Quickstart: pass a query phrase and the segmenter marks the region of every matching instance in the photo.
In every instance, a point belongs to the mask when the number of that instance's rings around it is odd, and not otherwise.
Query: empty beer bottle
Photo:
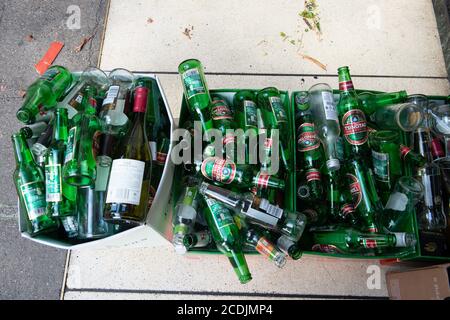
[[[65,182],[74,186],[89,186],[94,184],[96,176],[96,161],[94,157],[92,145],[93,145],[93,137],[95,132],[101,129],[100,123],[96,115],[96,101],[94,98],[94,88],[87,85],[83,91],[82,106],[82,111],[74,116],[73,121],[74,126],[69,130],[69,139],[66,150],[64,162],[64,168],[63,177]]]
[[[297,121],[298,125],[297,134],[297,147],[300,169],[303,173],[305,184],[308,187],[310,196],[308,199],[320,199],[323,195],[322,180],[320,171],[324,161],[323,154],[323,150],[320,141],[317,136],[311,112],[307,104],[303,104],[301,105],[297,105]]]
[[[183,239],[183,243],[186,249],[189,250],[193,248],[201,248],[208,247],[213,241],[211,234],[209,230],[204,230],[193,233],[187,234],[186,234]]]
[[[351,158],[368,156],[368,148],[366,143],[368,139],[367,124],[364,112],[361,109],[361,105],[356,94],[351,78],[348,66],[338,68],[340,97],[337,107],[343,132],[344,142],[344,148],[346,156]]]
[[[346,227],[335,227],[318,229],[313,232],[314,240],[313,251],[319,251],[329,253],[335,253],[340,254],[371,251],[371,249],[377,249],[381,251],[391,248],[401,247],[402,248],[415,246],[416,241],[413,234],[403,232],[386,234],[382,233],[362,233],[355,229]]]
[[[188,178],[187,179],[178,203],[175,208],[175,216],[173,220],[173,234],[172,243],[174,246],[176,252],[183,255],[187,249],[184,243],[184,237],[188,234],[192,234],[194,231],[194,227],[197,216],[198,202],[197,200],[198,188],[196,179]]]
[[[249,90],[241,90],[236,93],[233,99],[234,117],[237,127],[243,130],[245,134],[238,142],[245,146],[245,163],[250,163],[254,158],[255,162],[257,158],[258,143],[255,143],[258,133],[257,108],[255,101],[255,96],[253,92]]]
[[[378,226],[378,218],[382,211],[382,205],[377,193],[374,180],[371,169],[364,166],[361,160],[355,159],[354,160],[350,160],[347,166],[346,175],[348,187],[352,196],[354,209],[364,231],[376,233],[380,230]]]
[[[400,158],[400,154],[398,151],[399,136],[397,132],[393,131],[382,130],[380,131],[373,132],[368,136],[372,154],[372,161],[376,183],[383,204],[385,204],[390,196],[390,192],[394,186],[398,178],[400,178],[402,174],[402,167]]]
[[[65,186],[63,183],[63,174],[62,169],[64,162],[64,157],[68,136],[68,114],[66,109],[62,108],[56,108],[52,142],[49,147],[45,159],[45,174],[46,188],[47,214],[60,218],[74,214],[74,204],[70,200],[63,196],[63,189]]]
[[[361,104],[362,109],[367,117],[373,114],[378,108],[394,104],[397,104],[405,101],[407,97],[406,91],[397,91],[399,92],[381,93],[363,92],[358,94],[357,97]]]
[[[259,253],[265,257],[270,260],[279,268],[283,268],[286,263],[286,255],[278,250],[273,243],[264,236],[258,229],[254,227],[250,227],[249,229],[245,230],[245,240],[246,244],[251,246]]]
[[[54,120],[51,121],[47,127],[45,131],[42,132],[36,141],[31,148],[31,151],[34,159],[36,163],[39,166],[44,170],[45,162],[45,155],[50,144],[52,139],[53,131],[53,122]]]
[[[222,143],[223,149],[226,153],[227,158],[235,159],[235,150],[236,146],[234,133],[235,125],[233,120],[233,116],[231,110],[226,101],[221,99],[222,100],[213,100],[210,106],[211,117],[213,124],[213,128],[220,130],[222,137]],[[228,130],[233,130],[231,132]]]
[[[204,75],[203,67],[200,61],[195,59],[190,59],[182,62],[178,67],[178,71],[181,77],[186,102],[190,112],[194,119],[201,121],[202,127],[206,134],[209,129],[213,128],[210,110],[211,98]]]
[[[249,282],[252,278],[244,255],[242,249],[242,241],[239,232],[239,230],[229,210],[219,202],[206,196],[203,197],[204,203],[203,213],[216,245],[219,250],[228,257],[238,278],[242,284]]]
[[[36,117],[42,108],[50,109],[55,106],[57,102],[64,93],[70,86],[72,82],[72,75],[67,69],[61,66],[51,66],[45,73],[28,88],[23,104],[16,114],[17,118],[22,122],[27,124],[32,123],[36,120]]]
[[[287,112],[284,107],[279,90],[273,87],[269,87],[263,89],[258,92],[256,97],[258,106],[261,107],[262,115],[267,132],[267,137],[272,138],[272,130],[278,130],[279,132],[280,157],[286,171],[291,171],[292,169],[290,165],[291,153],[289,146],[289,121]]]
[[[278,178],[259,172],[255,172],[250,165],[236,164],[229,160],[222,159],[218,157],[211,157],[204,160],[201,167],[201,171],[204,177],[210,180],[220,184],[228,185],[243,189],[251,188],[255,186],[258,188],[264,189],[271,188],[284,190],[285,186],[285,182]]]
[[[58,224],[50,215],[46,214],[45,183],[43,172],[34,161],[30,151],[26,143],[25,139],[21,133],[12,134],[12,139],[16,163],[16,168],[13,175],[16,188],[20,201],[21,206],[26,214],[28,232],[31,236],[35,236],[41,233],[53,231],[58,227]]]

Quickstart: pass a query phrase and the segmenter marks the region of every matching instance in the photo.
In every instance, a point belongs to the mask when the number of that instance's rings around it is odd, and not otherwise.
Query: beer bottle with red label
[[[297,112],[296,116],[298,125],[297,132],[297,147],[299,163],[299,168],[301,172],[300,176],[304,178],[304,185],[309,191],[309,199],[318,199],[322,198],[323,192],[321,175],[320,171],[324,161],[323,149],[317,136],[311,112],[308,104],[297,103]],[[302,198],[301,194],[298,195]]]
[[[337,107],[342,128],[342,132],[344,139],[344,148],[346,157],[350,158],[357,157],[365,157],[368,153],[368,145],[367,147],[368,135],[367,124],[365,115],[363,111],[352,82],[348,66],[338,68],[340,97],[339,102]]]
[[[214,128],[220,130],[222,134],[222,139],[223,151],[226,152],[227,158],[234,159],[235,151],[236,146],[234,133],[235,125],[233,119],[233,115],[231,110],[225,100],[216,98],[211,104],[210,108],[211,116],[212,121]]]

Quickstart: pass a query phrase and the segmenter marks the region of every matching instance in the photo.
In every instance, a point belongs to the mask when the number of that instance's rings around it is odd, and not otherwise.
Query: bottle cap
[[[134,95],[134,99],[133,112],[142,113],[144,113],[146,110],[148,94],[149,94],[149,89],[145,87],[139,87],[135,89]]]
[[[340,161],[337,159],[329,159],[331,160],[327,160],[326,163],[327,168],[331,171],[336,171],[340,169]]]

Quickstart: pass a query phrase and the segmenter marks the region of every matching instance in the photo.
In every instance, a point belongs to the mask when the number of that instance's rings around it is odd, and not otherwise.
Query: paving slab
[[[299,15],[304,9],[304,1],[274,0],[222,1],[218,0],[156,1],[130,0],[126,1],[112,0],[108,20],[108,30],[106,34],[102,54],[102,66],[106,68],[122,67],[135,70],[162,71],[174,72],[181,61],[194,57],[200,59],[208,72],[297,74],[302,73],[335,74],[338,66],[349,65],[353,74],[380,75],[429,76],[443,77],[447,76],[432,4],[430,0],[376,0],[363,1],[353,0],[334,1],[330,0],[318,0],[322,33],[320,37],[314,32],[304,32],[307,26]],[[300,54],[315,58],[326,66],[326,70],[303,58]]]

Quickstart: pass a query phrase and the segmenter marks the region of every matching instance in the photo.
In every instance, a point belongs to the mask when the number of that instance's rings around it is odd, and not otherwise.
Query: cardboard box
[[[450,300],[450,264],[443,264],[434,266],[401,272],[388,272],[386,276],[387,287],[390,299],[397,300]]]
[[[84,243],[73,245],[68,239],[57,239],[46,234],[39,235],[35,237],[30,236],[27,231],[25,211],[18,204],[18,211],[19,229],[22,236],[36,242],[57,248],[66,249],[99,248],[124,247],[144,247],[164,244],[166,240],[164,234],[167,233],[167,225],[171,230],[171,215],[169,203],[171,193],[167,191],[171,190],[174,168],[173,164],[170,160],[170,157],[167,157],[162,177],[160,182],[151,207],[148,213],[146,222],[142,225],[133,228],[105,238]],[[170,122],[171,141],[172,141],[172,134],[175,129],[175,123],[161,84],[157,76],[153,74],[139,73],[133,73],[137,76],[144,76],[153,80],[153,90],[155,99],[162,98],[165,106],[166,116]],[[171,153],[173,145],[171,142],[168,153]],[[151,228],[157,231],[159,233],[151,232]],[[79,72],[75,72],[74,76],[79,75]]]

